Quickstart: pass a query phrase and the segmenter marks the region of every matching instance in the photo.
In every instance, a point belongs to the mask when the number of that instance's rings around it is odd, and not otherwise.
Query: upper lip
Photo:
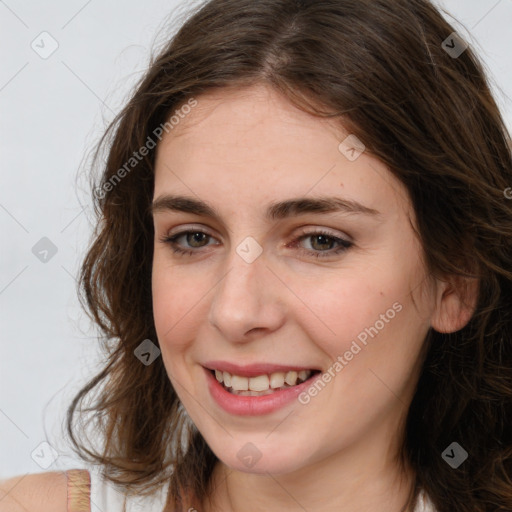
[[[212,370],[225,371],[233,375],[249,377],[255,377],[260,375],[269,374],[277,372],[283,372],[294,371],[298,372],[302,370],[311,370],[315,371],[316,369],[310,366],[285,365],[259,362],[246,365],[241,365],[225,361],[208,361],[202,365],[207,369]]]

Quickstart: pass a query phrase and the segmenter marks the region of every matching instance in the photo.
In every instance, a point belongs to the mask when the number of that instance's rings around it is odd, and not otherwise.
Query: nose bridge
[[[281,321],[279,309],[276,303],[278,302],[276,283],[272,283],[272,274],[267,267],[268,261],[260,246],[255,240],[248,237],[237,245],[233,246],[226,263],[227,271],[224,277],[215,289],[209,313],[209,322],[220,330],[226,339],[243,341],[245,333],[256,328],[275,329]]]

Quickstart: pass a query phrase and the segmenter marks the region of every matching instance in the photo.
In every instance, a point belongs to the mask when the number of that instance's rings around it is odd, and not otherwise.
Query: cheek
[[[353,345],[354,340],[362,349],[378,343],[379,349],[374,349],[367,354],[383,354],[398,351],[415,337],[415,332],[418,339],[423,339],[425,322],[417,312],[412,301],[411,292],[423,271],[419,268],[412,268],[408,263],[389,257],[390,261],[381,260],[378,266],[367,266],[363,269],[351,268],[329,274],[312,286],[311,281],[298,283],[295,289],[299,297],[304,297],[307,310],[300,316],[303,329],[320,347],[333,360],[349,351],[358,352],[357,346]],[[359,351],[357,358],[363,360]]]
[[[200,308],[201,297],[204,296],[204,278],[195,277],[189,272],[185,274],[179,266],[172,266],[165,262],[165,258],[155,256],[152,277],[152,290],[153,312],[156,330],[163,352],[180,352],[193,339],[190,329],[194,329],[197,312]]]
[[[311,403],[311,407],[331,411],[326,421],[326,436],[341,423],[347,425],[346,436],[352,436],[366,428],[398,403],[396,396],[405,398],[411,391],[416,362],[429,325],[419,316],[411,299],[411,275],[420,276],[419,272],[410,274],[408,269],[398,263],[392,266],[383,263],[379,268],[366,268],[364,273],[351,268],[350,276],[339,274],[314,287],[304,285],[296,291],[300,296],[307,297],[307,304],[316,315],[309,311],[300,316],[301,328],[330,361],[329,367],[324,370],[325,384],[307,390],[300,398],[302,404]],[[349,427],[346,418],[351,418]]]

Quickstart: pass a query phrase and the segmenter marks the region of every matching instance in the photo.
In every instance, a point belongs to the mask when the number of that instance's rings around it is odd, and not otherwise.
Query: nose
[[[250,263],[246,261],[236,252],[234,247],[227,264],[227,270],[224,277],[215,288],[209,312],[208,320],[221,334],[223,338],[233,343],[243,343],[251,340],[256,334],[260,336],[276,331],[284,323],[285,313],[284,294],[285,288],[268,267],[268,262],[264,251],[260,256]]]

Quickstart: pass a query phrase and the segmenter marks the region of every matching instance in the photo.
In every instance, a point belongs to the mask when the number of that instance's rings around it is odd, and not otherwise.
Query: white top
[[[91,512],[163,512],[166,501],[168,484],[159,488],[159,491],[150,496],[144,497],[132,496],[128,497],[116,490],[115,486],[111,483],[103,479],[100,473],[93,470],[89,470],[91,483],[91,492],[90,496],[91,504]]]
[[[124,507],[126,504],[126,512],[162,512],[166,502],[168,484],[161,487],[158,492],[149,497],[140,497],[132,496],[128,498],[116,490],[111,483],[102,479],[100,474],[92,470],[89,470],[91,478],[91,512],[124,512]],[[436,512],[430,500],[423,491],[420,491],[417,507],[413,512]]]

